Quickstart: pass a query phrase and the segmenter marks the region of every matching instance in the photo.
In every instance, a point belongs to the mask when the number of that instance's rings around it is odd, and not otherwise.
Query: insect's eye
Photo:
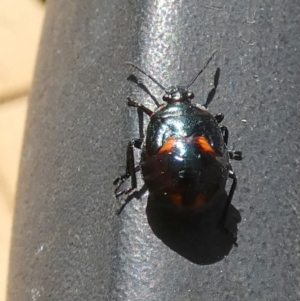
[[[170,99],[169,95],[167,94],[166,93],[163,97],[163,101],[164,101],[168,102]]]
[[[188,98],[191,99],[195,98],[194,97],[194,93],[193,92],[189,92],[188,94]]]

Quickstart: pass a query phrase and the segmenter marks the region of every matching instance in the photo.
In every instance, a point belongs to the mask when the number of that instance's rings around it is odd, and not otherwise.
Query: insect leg
[[[230,150],[228,151],[230,159],[237,160],[239,161],[242,160],[242,153],[243,152],[239,151]],[[224,141],[224,142],[226,145],[228,144],[229,132],[226,126],[222,125],[224,126],[220,126]]]
[[[224,224],[226,220],[229,207],[231,203],[231,201],[233,197],[237,184],[237,178],[235,174],[231,169],[229,172],[229,173],[228,177],[232,179],[233,181],[230,189],[229,194],[227,198],[225,207],[223,212],[222,219],[222,224]]]
[[[116,179],[112,184],[116,185],[115,192],[115,196],[118,197],[124,194],[128,194],[129,193],[137,187],[137,185],[136,172],[140,170],[140,165],[136,166],[133,164],[135,164],[134,159],[134,148],[136,148],[141,149],[142,141],[142,139],[134,139],[128,143],[127,149],[126,162],[126,169],[125,173]],[[131,178],[131,187],[127,189],[119,190],[124,181],[129,178],[130,176]]]
[[[228,144],[229,132],[226,126],[225,127],[224,125],[220,127],[221,131],[223,136],[224,142],[226,145]]]
[[[127,105],[131,107],[135,107],[139,109],[147,115],[150,116],[153,114],[153,111],[149,109],[135,100],[133,100],[129,97],[126,99],[128,100]]]
[[[229,150],[228,153],[229,151],[229,155],[230,159],[237,160],[239,161],[242,160],[242,152],[240,151],[235,151]]]
[[[218,123],[222,122],[222,121],[224,118],[224,114],[220,113],[218,113],[218,114],[214,116],[217,122]]]
[[[230,205],[237,185],[237,178],[235,174],[231,169],[229,172],[229,173],[228,177],[232,179],[233,181],[227,198],[224,210],[223,211],[221,219],[221,225],[226,231],[229,234],[233,237],[233,242],[237,247],[236,239],[237,241],[236,235],[237,234],[233,233],[229,230],[228,229],[225,224],[227,217]]]

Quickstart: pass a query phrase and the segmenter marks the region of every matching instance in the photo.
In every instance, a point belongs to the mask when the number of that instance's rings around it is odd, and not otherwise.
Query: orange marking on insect
[[[158,153],[170,152],[174,147],[175,143],[175,137],[169,137],[161,148]]]
[[[200,146],[202,150],[207,151],[205,152],[215,153],[215,151],[211,146],[206,138],[202,136],[197,136],[193,138],[193,142],[194,142]]]
[[[171,200],[178,205],[182,205],[182,196],[179,194],[172,194],[170,197]]]
[[[204,205],[205,205],[206,197],[204,194],[199,194],[196,196],[195,203],[195,207],[200,207]]]

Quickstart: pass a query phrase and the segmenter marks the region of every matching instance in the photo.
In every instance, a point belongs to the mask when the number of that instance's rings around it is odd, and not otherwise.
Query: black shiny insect
[[[206,109],[213,97],[217,88],[220,70],[217,69],[214,82],[214,87],[208,96],[206,103],[202,106],[190,103],[194,96],[188,89],[204,70],[213,57],[214,51],[203,68],[199,72],[195,78],[186,86],[172,86],[167,89],[151,76],[130,61],[126,63],[144,74],[166,92],[162,99],[167,103],[159,106],[154,112],[138,102],[128,98],[128,106],[137,108],[150,117],[145,140],[141,139],[136,139],[129,142],[127,149],[126,169],[125,173],[114,181],[116,197],[132,192],[137,186],[136,172],[141,170],[142,176],[150,195],[163,204],[184,211],[193,211],[202,209],[211,203],[217,193],[224,190],[228,178],[232,179],[231,187],[227,198],[222,217],[222,224],[224,225],[228,211],[237,183],[237,179],[230,163],[229,159],[242,160],[242,153],[238,151],[232,151],[227,149],[229,133],[227,127],[218,125],[224,118],[223,114],[213,115]],[[134,158],[134,148],[142,149],[141,159],[139,164],[135,167]],[[131,176],[131,187],[125,189],[122,184]],[[125,203],[119,213],[124,209]]]

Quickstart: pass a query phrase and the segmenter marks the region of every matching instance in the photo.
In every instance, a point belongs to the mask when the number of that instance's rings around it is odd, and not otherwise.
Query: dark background
[[[8,300],[126,300],[130,301],[141,300],[300,300],[299,180],[300,174],[299,138],[300,107],[299,62],[300,2],[295,0],[203,1],[192,0],[184,1],[70,1],[47,1],[47,13],[29,108],[19,183],[10,266]],[[162,94],[158,87],[141,75],[124,65],[123,61],[132,60],[140,65],[165,85],[187,83],[199,70],[214,49],[218,49],[217,55],[193,87],[196,103],[203,103],[212,87],[214,73],[218,66],[221,70],[220,84],[214,100],[210,107],[212,113],[225,113],[225,123],[230,131],[229,147],[243,151],[244,161],[232,163],[239,180],[233,203],[242,216],[238,234],[239,248],[233,248],[226,258],[210,265],[195,264],[173,251],[154,235],[148,223],[146,213],[147,193],[139,200],[133,200],[119,217],[114,214],[122,202],[114,199],[112,180],[125,169],[125,150],[128,140],[139,136],[138,117],[136,110],[126,108],[126,96],[133,96],[154,109],[152,99],[136,85],[125,79],[134,72],[159,99]]]

